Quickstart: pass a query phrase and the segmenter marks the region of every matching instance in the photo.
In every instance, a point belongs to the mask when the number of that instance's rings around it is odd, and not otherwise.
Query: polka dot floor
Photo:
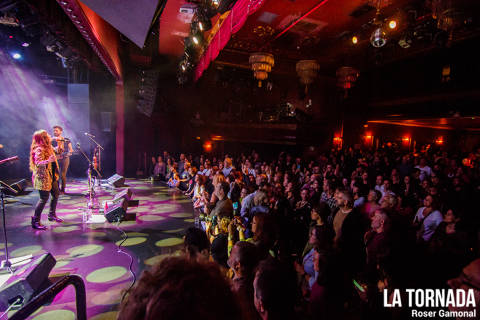
[[[76,274],[81,276],[85,282],[87,295],[87,317],[92,320],[109,319],[116,319],[122,293],[131,285],[133,278],[129,271],[130,259],[127,255],[117,252],[117,246],[124,238],[122,232],[116,228],[116,224],[104,223],[84,223],[84,213],[87,207],[87,199],[83,194],[88,189],[86,181],[77,181],[68,183],[66,193],[60,196],[57,208],[57,215],[65,220],[62,224],[47,221],[48,203],[42,215],[42,223],[49,228],[45,231],[34,231],[30,225],[35,203],[38,199],[38,192],[34,191],[28,195],[17,197],[6,205],[6,217],[10,257],[14,258],[30,254],[36,255],[46,251],[52,254],[57,262],[50,275],[69,274]],[[194,224],[194,215],[191,201],[179,192],[160,185],[155,185],[148,181],[131,180],[127,179],[125,183],[133,191],[134,199],[139,200],[139,207],[128,209],[127,214],[135,213],[135,219],[121,222],[119,226],[129,237],[122,245],[122,249],[133,257],[133,270],[138,277],[144,269],[156,263],[166,256],[180,254],[183,242],[182,238],[186,229]],[[70,286],[56,296],[52,303],[42,307],[28,319],[42,320],[44,319],[69,320],[76,318],[74,289]],[[101,188],[96,191],[99,202],[112,199],[122,188],[110,189]],[[5,258],[3,241],[0,245],[0,259]]]

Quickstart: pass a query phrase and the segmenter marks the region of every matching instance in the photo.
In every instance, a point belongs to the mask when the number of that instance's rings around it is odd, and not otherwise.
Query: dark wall
[[[115,142],[115,123],[116,119],[115,112],[116,103],[115,90],[115,80],[109,74],[103,73],[96,73],[92,72],[90,75],[90,123],[91,133],[95,136],[95,140],[105,149],[101,154],[101,159],[102,173],[106,178],[115,172],[115,159],[116,155]],[[91,141],[85,146],[85,150],[91,155],[95,146]],[[88,165],[85,162],[85,171]]]
[[[255,149],[259,150],[268,149],[267,145],[272,145],[274,150],[302,149],[306,146],[314,145],[319,146],[330,140],[329,132],[340,123],[336,106],[337,92],[334,78],[320,77],[310,86],[306,95],[304,86],[300,84],[297,76],[279,75],[274,74],[259,88],[250,70],[232,69],[217,69],[213,64],[197,83],[184,86],[179,86],[174,75],[160,75],[154,111],[150,118],[137,111],[136,100],[138,94],[139,80],[138,72],[132,71],[127,75],[125,88],[126,122],[126,175],[132,175],[140,167],[144,166],[145,158],[160,154],[164,149],[174,153],[187,152],[202,152],[202,145],[214,135],[221,135],[224,142],[213,141],[214,149],[219,152],[236,152]],[[274,123],[297,124],[297,129],[292,131],[283,127],[270,129],[266,127],[272,123],[261,121],[273,114],[278,107],[288,102],[297,107],[297,119],[280,119]],[[202,124],[198,125],[192,120],[198,111]],[[292,142],[296,147],[285,143],[284,136],[293,137]],[[270,89],[266,82],[270,82],[274,85]],[[310,107],[306,108],[310,98],[312,102]],[[243,123],[242,127],[232,127]],[[252,130],[253,123],[257,127]]]

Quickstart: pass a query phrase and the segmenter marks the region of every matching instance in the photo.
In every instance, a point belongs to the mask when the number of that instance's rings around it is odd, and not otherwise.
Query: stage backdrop
[[[0,159],[12,156],[18,155],[21,160],[13,164],[0,167],[0,180],[11,178],[30,178],[28,167],[30,146],[33,132],[39,129],[44,129],[53,135],[52,128],[55,124],[64,127],[64,136],[72,140],[74,148],[77,141],[90,152],[90,144],[83,132],[89,132],[89,105],[88,84],[55,85],[41,78],[38,72],[12,60],[7,52],[0,51],[0,143],[3,147],[0,151]],[[86,162],[77,155],[71,158],[71,175],[82,175],[87,167]]]

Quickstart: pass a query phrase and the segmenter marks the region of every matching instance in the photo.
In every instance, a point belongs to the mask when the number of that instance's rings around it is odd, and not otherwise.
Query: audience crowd
[[[476,299],[480,297],[479,221],[480,217],[477,200],[480,195],[480,153],[460,154],[428,149],[414,154],[391,149],[375,151],[348,148],[325,153],[307,161],[301,157],[281,152],[275,159],[261,158],[257,151],[247,155],[197,156],[181,154],[178,159],[165,152],[152,160],[150,171],[152,178],[165,181],[172,188],[176,188],[191,198],[197,215],[196,226],[187,230],[185,237],[185,258],[167,258],[151,271],[144,272],[142,278],[123,305],[124,312],[119,319],[156,319],[157,314],[176,314],[170,319],[191,319],[193,311],[196,319],[405,319],[409,308],[385,308],[382,291],[387,290],[413,288],[448,288],[460,283],[476,290]],[[197,304],[202,304],[207,311],[200,310]],[[172,296],[179,301],[171,303]]]

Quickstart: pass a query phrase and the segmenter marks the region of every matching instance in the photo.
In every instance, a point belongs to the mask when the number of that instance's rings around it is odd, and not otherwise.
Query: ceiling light
[[[16,52],[12,53],[11,55],[13,59],[18,60],[22,58],[22,55],[20,53]]]
[[[70,8],[66,8],[66,11],[71,12],[74,10]]]
[[[353,44],[357,44],[358,42],[358,38],[355,36],[353,36],[351,40]]]
[[[199,40],[198,40],[197,36],[193,36],[192,41],[193,39],[193,41],[197,46],[199,44]]]
[[[200,30],[203,31],[204,30],[202,22],[199,22],[198,25]]]
[[[75,19],[78,17],[75,15],[71,15],[72,18]]]
[[[22,42],[22,47],[29,47],[30,44],[28,42],[24,42],[23,44]]]
[[[75,23],[80,24],[81,22],[82,21],[76,20],[75,19]]]
[[[186,66],[182,64],[181,69],[182,67],[182,71],[186,71]]]
[[[397,22],[395,20],[391,20],[388,25],[389,25],[390,30],[391,29],[395,29],[397,26]]]

